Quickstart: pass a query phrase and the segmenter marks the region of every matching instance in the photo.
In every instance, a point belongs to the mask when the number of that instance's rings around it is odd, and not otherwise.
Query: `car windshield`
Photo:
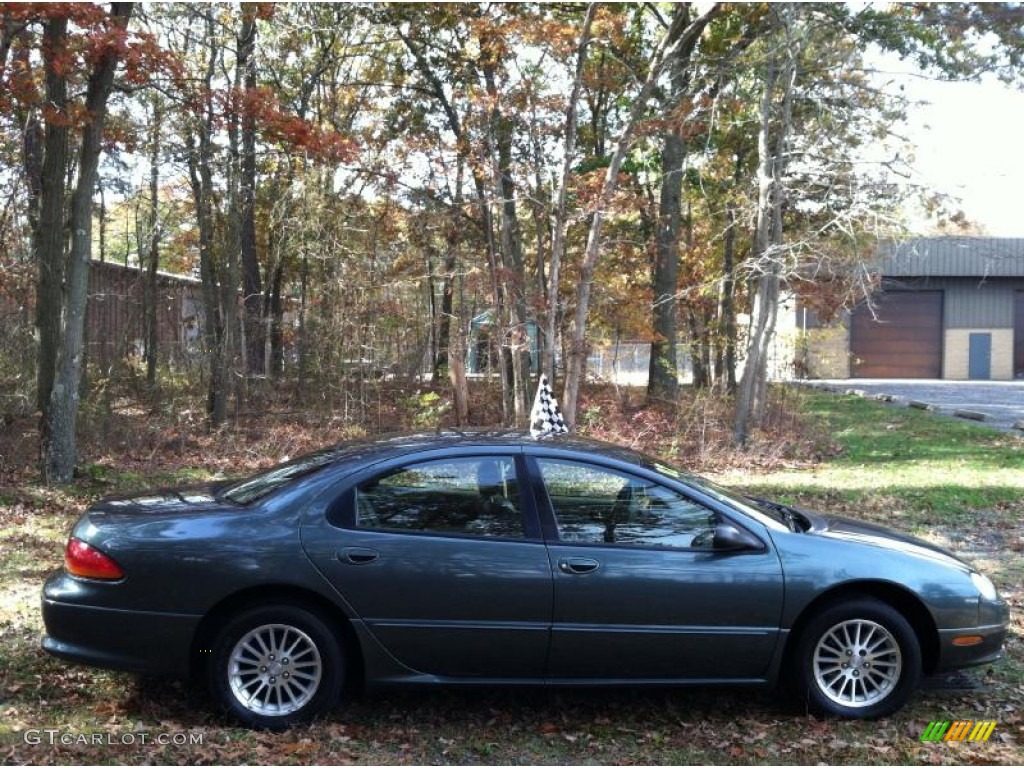
[[[337,457],[337,449],[329,448],[302,456],[244,480],[234,483],[221,490],[220,497],[237,504],[245,505],[259,500],[296,479],[310,474],[330,463]]]

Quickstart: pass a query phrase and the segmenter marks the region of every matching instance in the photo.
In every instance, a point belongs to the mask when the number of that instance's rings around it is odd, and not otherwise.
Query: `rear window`
[[[244,480],[235,483],[221,490],[220,497],[237,504],[244,505],[253,503],[299,478],[313,473],[334,461],[337,457],[337,452],[334,448],[323,450],[302,456]]]

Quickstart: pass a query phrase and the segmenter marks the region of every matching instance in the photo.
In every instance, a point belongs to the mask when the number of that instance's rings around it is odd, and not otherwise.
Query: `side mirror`
[[[734,551],[757,550],[764,548],[762,542],[750,533],[735,526],[727,523],[720,523],[715,527],[712,545],[714,550],[723,551]]]

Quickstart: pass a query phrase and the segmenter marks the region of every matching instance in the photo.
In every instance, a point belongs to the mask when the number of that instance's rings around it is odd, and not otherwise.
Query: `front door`
[[[517,459],[510,455],[483,455],[409,462],[363,477],[339,497],[343,510],[318,513],[302,527],[303,544],[309,556],[351,606],[382,646],[406,666],[418,672],[453,677],[542,678],[548,647],[553,583],[548,558],[531,504],[525,505],[519,491]]]
[[[727,553],[711,549],[711,537],[721,515],[677,491],[645,478],[587,463],[550,458],[535,459],[557,527],[557,541],[549,542],[554,578],[554,610],[548,676],[554,679],[759,679],[765,676],[778,641],[783,598],[783,576],[779,561],[773,550]]]

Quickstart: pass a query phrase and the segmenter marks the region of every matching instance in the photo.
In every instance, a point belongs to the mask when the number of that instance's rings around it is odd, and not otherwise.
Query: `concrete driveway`
[[[855,390],[867,397],[891,396],[896,404],[907,405],[912,402],[919,406],[925,404],[938,413],[951,416],[974,416],[979,422],[998,429],[1020,433],[1024,423],[1024,381],[973,381],[877,379],[807,380],[808,385],[821,387],[832,391],[843,392]]]

